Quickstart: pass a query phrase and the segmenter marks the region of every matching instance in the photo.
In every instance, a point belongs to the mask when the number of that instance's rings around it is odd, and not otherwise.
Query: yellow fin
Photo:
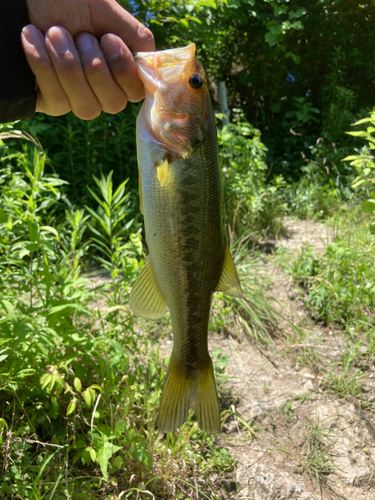
[[[160,318],[165,314],[166,308],[166,300],[161,293],[155,279],[151,264],[148,261],[139,276],[130,294],[129,303],[130,307],[135,314],[148,319],[156,319]]]
[[[242,298],[243,295],[236,268],[229,250],[228,246],[226,245],[224,262],[221,276],[218,284],[215,291],[220,291],[238,298]]]
[[[172,356],[168,369],[159,408],[158,425],[159,431],[163,433],[172,432],[181,426],[187,420],[189,408],[193,408],[196,413],[200,429],[206,432],[213,433],[219,433],[221,428],[220,412],[214,376],[212,362],[209,358],[209,365],[205,368],[192,373],[186,373],[186,370],[181,370],[176,362],[174,362]]]
[[[160,163],[156,167],[157,173],[157,177],[159,181],[161,187],[163,187],[165,183],[167,177],[169,164],[167,159],[160,161]]]

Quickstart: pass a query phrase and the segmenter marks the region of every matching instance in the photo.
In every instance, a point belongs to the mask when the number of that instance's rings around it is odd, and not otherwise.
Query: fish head
[[[136,53],[135,58],[139,75],[144,84],[146,96],[144,106],[145,116],[152,133],[153,138],[167,150],[183,157],[189,156],[193,150],[203,142],[207,134],[209,116],[210,102],[205,73],[202,67],[195,58],[195,43],[186,47],[155,52]]]

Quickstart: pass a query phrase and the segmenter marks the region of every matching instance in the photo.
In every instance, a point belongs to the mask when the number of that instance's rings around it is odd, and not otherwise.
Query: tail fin
[[[169,365],[161,399],[160,401],[158,423],[159,431],[165,433],[174,431],[182,425],[187,419],[189,408],[193,408],[196,412],[199,426],[201,430],[211,433],[219,433],[221,428],[220,412],[211,358],[207,367],[191,374],[179,368],[178,364],[172,358]]]

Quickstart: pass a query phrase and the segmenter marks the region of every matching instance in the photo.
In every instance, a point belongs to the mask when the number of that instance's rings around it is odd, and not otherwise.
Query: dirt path
[[[218,444],[227,447],[238,462],[236,474],[238,490],[232,497],[240,500],[313,500],[335,498],[362,500],[375,500],[375,432],[372,414],[361,410],[355,399],[348,401],[339,397],[324,384],[324,373],[328,370],[339,370],[343,354],[349,349],[347,338],[339,331],[332,332],[328,329],[318,325],[307,316],[295,290],[288,278],[271,260],[264,264],[262,271],[271,283],[270,292],[279,302],[279,307],[286,320],[280,325],[286,332],[289,338],[276,342],[275,350],[267,349],[253,342],[242,333],[235,339],[216,335],[210,339],[210,348],[220,347],[230,357],[227,368],[228,384],[240,399],[234,410],[246,421],[251,420],[257,434],[252,438],[237,421],[228,422]],[[314,252],[321,252],[331,237],[324,226],[311,222],[289,222],[290,238],[274,242],[292,254],[307,242],[314,246]],[[375,369],[372,365],[366,372],[365,385],[369,402],[375,400]]]

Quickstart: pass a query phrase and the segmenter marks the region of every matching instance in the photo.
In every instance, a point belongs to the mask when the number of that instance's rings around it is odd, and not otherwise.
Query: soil
[[[217,441],[217,446],[227,448],[237,462],[234,482],[224,498],[235,500],[319,500],[336,499],[375,500],[375,414],[369,410],[375,400],[375,365],[367,366],[362,383],[365,396],[360,399],[370,404],[365,411],[358,400],[350,395],[342,399],[326,384],[324,374],[331,370],[341,371],[343,355],[352,347],[347,335],[338,328],[333,330],[314,321],[307,313],[302,302],[303,291],[296,286],[269,254],[269,248],[275,250],[282,247],[290,259],[306,245],[313,247],[313,254],[319,255],[332,240],[332,232],[328,226],[311,221],[285,220],[286,238],[263,242],[264,260],[259,269],[270,294],[277,302],[276,308],[281,315],[279,327],[283,335],[276,339],[273,348],[254,342],[239,325],[226,329],[226,335],[214,334],[209,339],[209,350],[220,348],[223,354],[228,356],[226,388],[232,395],[232,409],[238,417],[228,419]],[[164,338],[160,343],[162,357],[169,354],[172,342]],[[241,422],[250,422],[252,433]]]
[[[227,448],[237,461],[236,480],[238,490],[229,497],[240,500],[313,500],[335,498],[362,500],[375,500],[375,416],[362,409],[354,397],[343,399],[324,385],[324,374],[335,361],[338,368],[348,344],[347,335],[315,323],[305,312],[299,291],[275,263],[275,259],[266,259],[261,270],[270,283],[268,292],[278,300],[278,308],[285,318],[279,323],[285,337],[276,341],[273,349],[256,344],[243,332],[236,331],[236,335],[225,338],[217,334],[210,339],[210,349],[219,347],[230,357],[226,370],[228,377],[227,384],[238,401],[233,409],[240,418],[228,422],[224,427],[224,432],[218,439],[218,444]],[[283,247],[293,254],[308,242],[318,254],[331,239],[330,233],[324,225],[309,221],[286,221],[289,237],[271,243],[277,247]],[[363,381],[368,402],[375,400],[375,367],[369,366]],[[256,434],[251,436],[239,419],[250,423]]]

